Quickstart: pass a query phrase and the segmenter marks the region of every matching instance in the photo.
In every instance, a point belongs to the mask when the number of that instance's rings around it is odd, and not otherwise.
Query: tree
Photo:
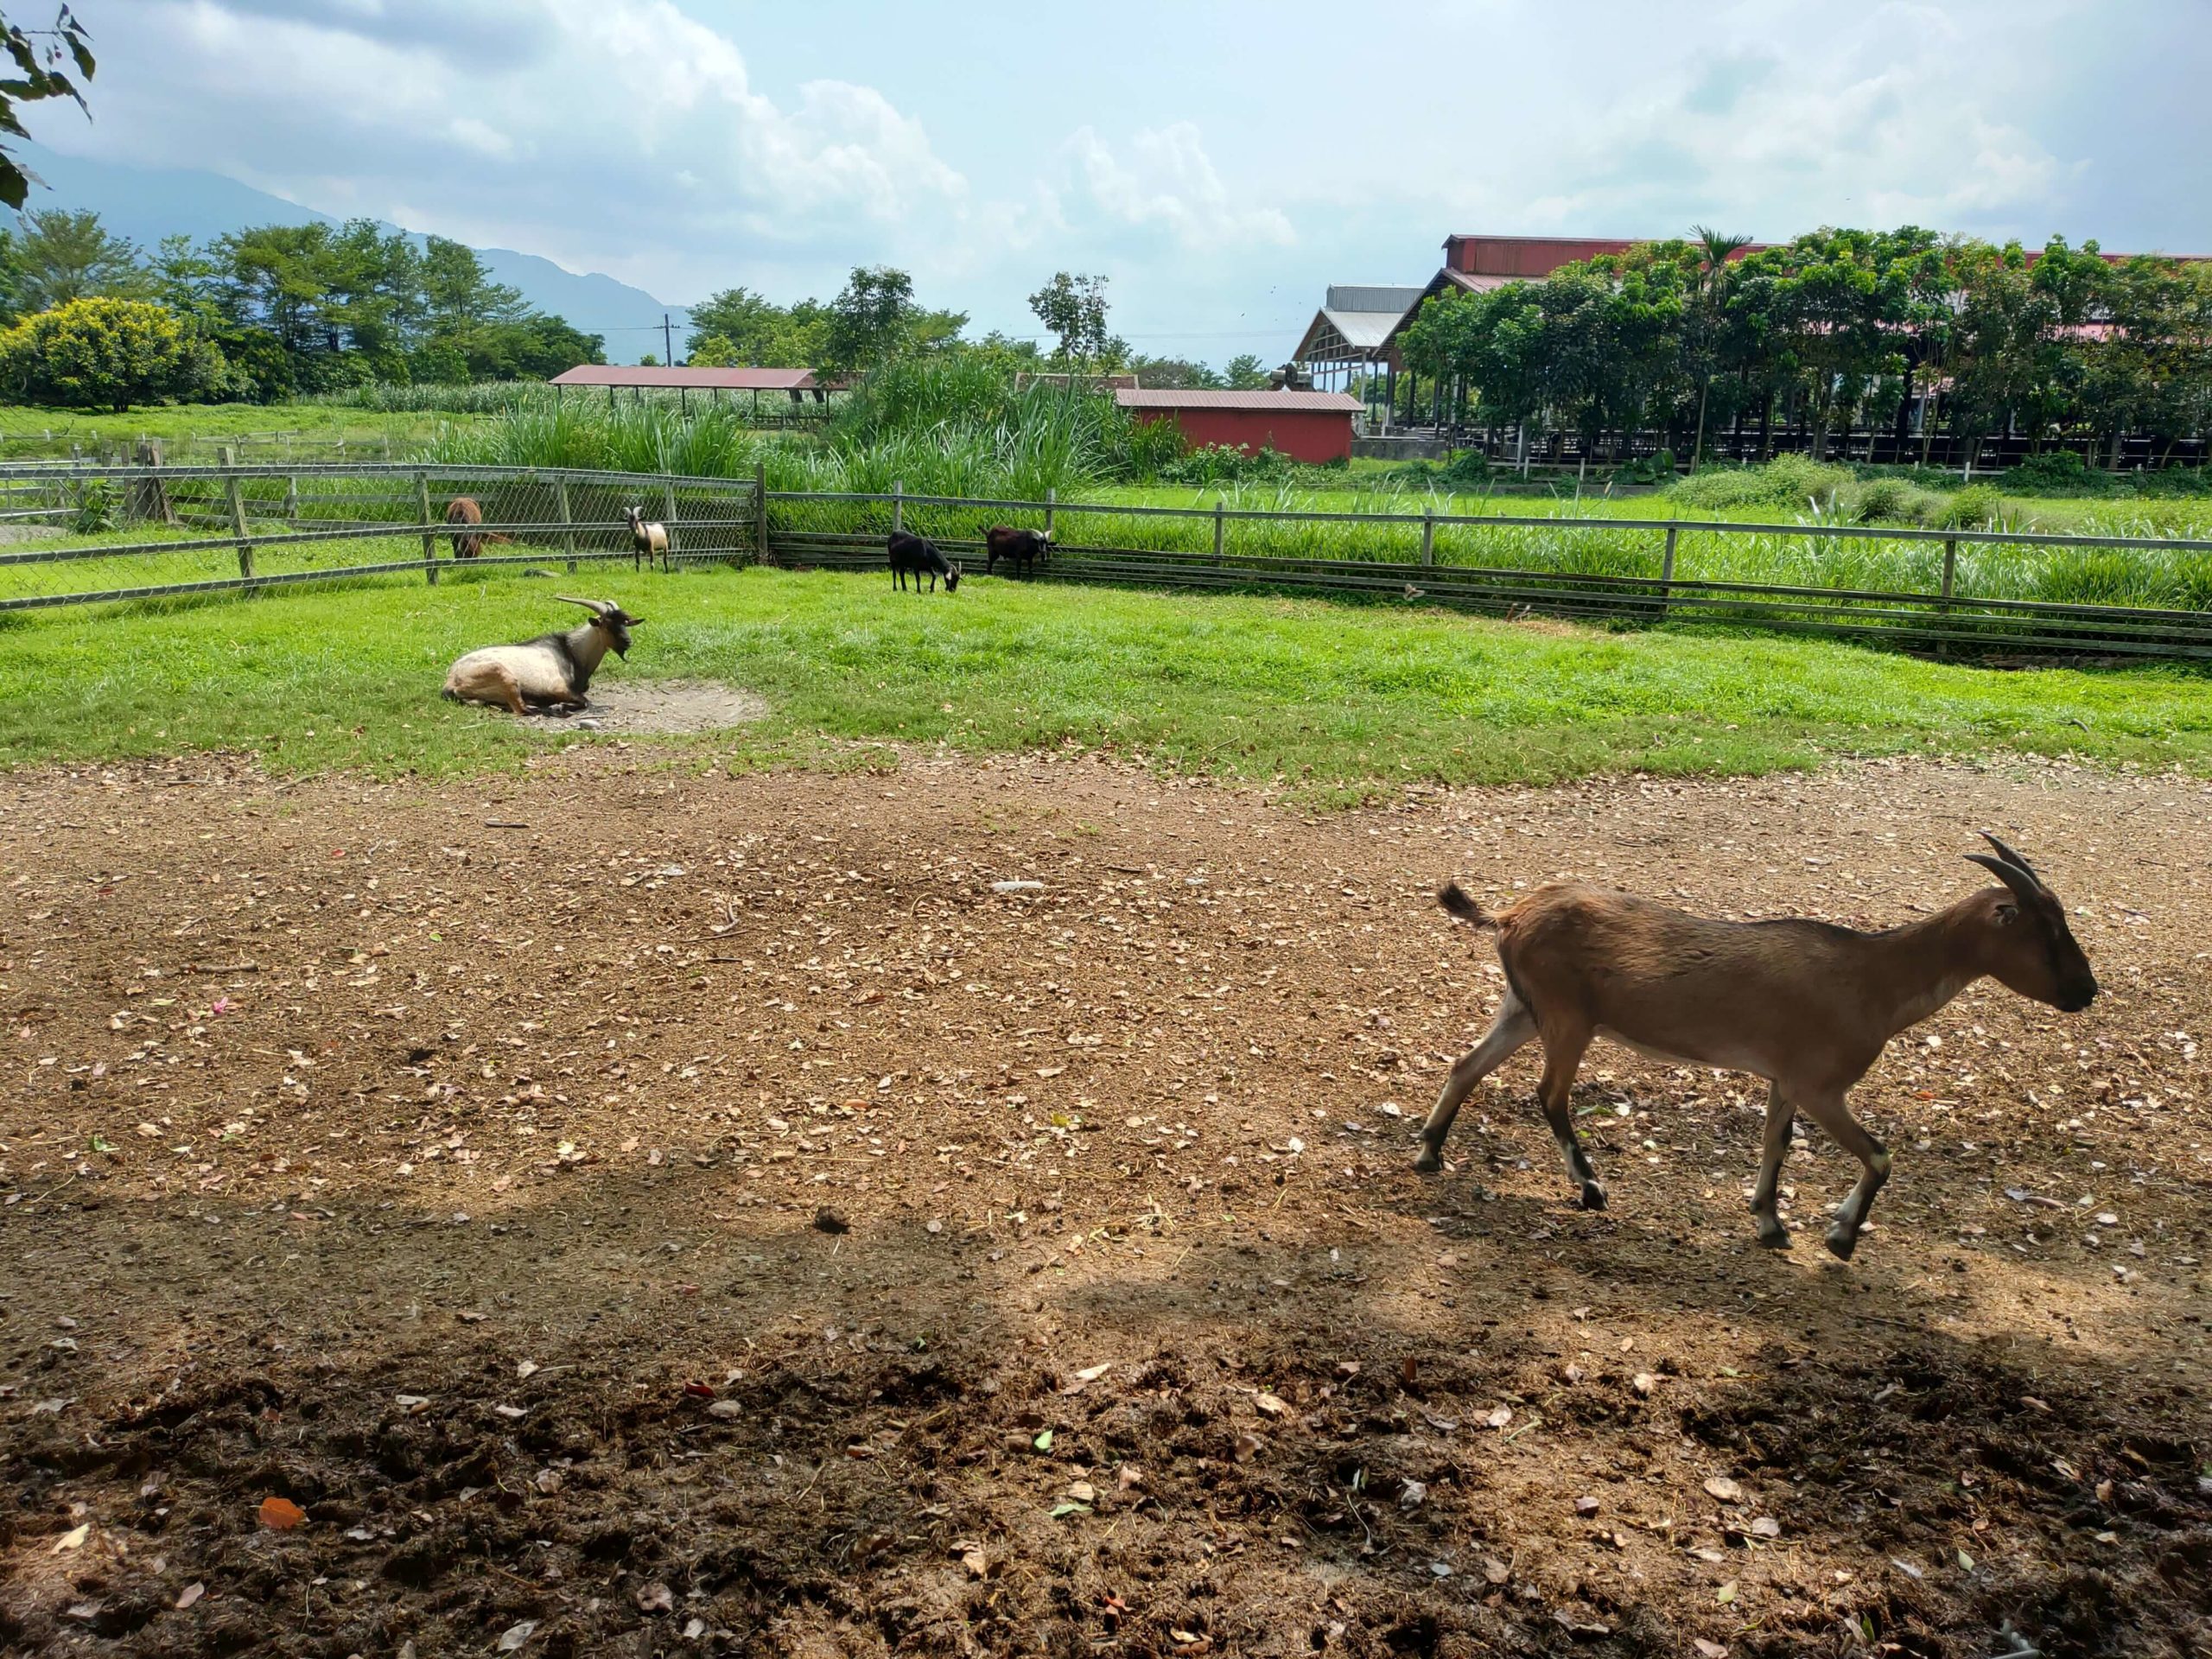
[[[1093,275],[1074,275],[1064,270],[1057,272],[1048,283],[1029,297],[1029,306],[1044,327],[1058,340],[1058,360],[1065,367],[1085,370],[1109,351],[1104,276]]]
[[[9,246],[9,269],[13,307],[22,314],[48,310],[74,299],[101,296],[149,297],[153,287],[135,244],[108,232],[95,213],[46,210],[24,213]]]
[[[1127,358],[1125,367],[1137,377],[1141,386],[1152,389],[1198,389],[1222,388],[1225,384],[1224,376],[1203,362],[1169,357],[1152,357],[1139,355]]]
[[[1226,367],[1224,376],[1229,388],[1235,390],[1253,390],[1264,389],[1268,383],[1268,372],[1257,354],[1248,353],[1233,357]]]
[[[822,345],[821,366],[836,371],[867,370],[899,356],[908,342],[909,330],[919,314],[910,275],[893,267],[855,267],[844,289],[829,308],[828,327]]]
[[[1690,461],[1693,469],[1701,461],[1711,383],[1718,365],[1729,264],[1734,254],[1751,243],[1748,236],[1725,234],[1699,224],[1692,229],[1703,263],[1688,345],[1699,385],[1698,416]]]
[[[0,42],[19,72],[16,79],[0,81],[0,133],[17,139],[29,137],[16,111],[19,105],[62,97],[69,98],[89,114],[79,89],[61,68],[65,58],[84,80],[92,79],[96,67],[86,32],[66,4],[61,6],[51,30],[28,32],[0,16]],[[22,210],[33,177],[5,148],[0,148],[0,200],[17,211]]]
[[[196,369],[203,374],[210,365],[194,362],[183,330],[175,315],[161,305],[126,298],[79,298],[25,319],[0,337],[0,372],[22,397],[37,402],[125,411],[134,404],[173,396],[189,388]]]

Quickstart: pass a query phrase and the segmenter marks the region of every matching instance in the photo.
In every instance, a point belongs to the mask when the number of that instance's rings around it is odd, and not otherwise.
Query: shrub
[[[2033,455],[2004,474],[2001,480],[2004,492],[2015,495],[2097,496],[2111,493],[2115,481],[2111,475],[2088,465],[2080,454],[2069,449]]]
[[[189,390],[194,378],[219,372],[219,353],[211,365],[205,353],[190,350],[176,316],[162,306],[138,301],[95,297],[75,300],[23,320],[0,337],[0,374],[30,402],[126,411],[135,404],[165,399]]]
[[[1784,455],[1760,467],[1706,468],[1675,482],[1668,492],[1674,499],[1690,505],[1710,508],[1764,506],[1796,508],[1832,498],[1853,480],[1847,468],[1823,465],[1802,456]]]
[[[1938,528],[1978,530],[1993,526],[2001,513],[2002,500],[1999,491],[1990,484],[1975,484],[1956,492],[1944,506],[1936,523]]]
[[[1897,478],[1877,478],[1861,483],[1845,493],[1850,516],[1860,524],[1890,524],[1919,525],[1926,523],[1940,500]]]

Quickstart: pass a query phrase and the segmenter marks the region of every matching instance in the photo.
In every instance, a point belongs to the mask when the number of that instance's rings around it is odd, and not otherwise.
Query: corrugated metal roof
[[[550,384],[563,386],[620,387],[623,388],[760,391],[807,391],[817,384],[811,370],[786,368],[645,366],[587,365],[575,367],[554,378]]]
[[[1115,392],[1116,402],[1123,408],[1163,410],[1185,408],[1269,412],[1303,412],[1357,413],[1363,407],[1359,399],[1343,392],[1199,389],[1120,389]]]
[[[1382,346],[1404,312],[1405,307],[1393,310],[1350,311],[1325,308],[1320,315],[1332,325],[1349,346],[1359,349],[1370,349]],[[1421,290],[1414,289],[1413,293],[1417,298]]]
[[[1333,311],[1402,314],[1423,292],[1421,286],[1332,284],[1326,289],[1324,308]]]

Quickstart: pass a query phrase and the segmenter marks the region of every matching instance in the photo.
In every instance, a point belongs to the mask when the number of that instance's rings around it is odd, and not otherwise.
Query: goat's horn
[[[1968,860],[1992,872],[2023,900],[2037,899],[2044,891],[2032,874],[1992,855],[1977,853],[1963,855]]]
[[[595,615],[603,614],[611,607],[607,602],[594,600],[579,598],[565,595],[556,595],[557,600],[583,607],[592,611]]]
[[[1985,830],[1978,832],[1995,849],[1999,855],[2025,874],[2039,887],[2044,886],[2039,877],[2026,860],[2014,849],[1990,832]]]

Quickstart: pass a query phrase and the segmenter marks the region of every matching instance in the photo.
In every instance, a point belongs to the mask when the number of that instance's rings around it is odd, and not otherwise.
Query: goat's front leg
[[[1858,1158],[1864,1166],[1861,1178],[1847,1198],[1824,1240],[1827,1248],[1840,1259],[1850,1261],[1872,1202],[1888,1178],[1891,1159],[1886,1149],[1853,1118],[1841,1092],[1809,1094],[1800,1101],[1804,1109],[1847,1152]]]
[[[1421,1149],[1414,1162],[1417,1171],[1433,1173],[1442,1168],[1441,1148],[1460,1106],[1478,1082],[1535,1036],[1535,1026],[1524,1004],[1509,989],[1491,1027],[1477,1046],[1454,1065],[1421,1131]]]
[[[1540,1097],[1546,1119],[1563,1152],[1570,1178],[1580,1183],[1580,1204],[1586,1210],[1604,1210],[1607,1192],[1596,1175],[1574,1129],[1569,1108],[1572,1085],[1592,1034],[1587,1027],[1579,1025],[1543,1030],[1547,1064],[1540,1085]]]
[[[1791,1245],[1788,1231],[1779,1221],[1777,1207],[1777,1192],[1781,1165],[1789,1146],[1794,1122],[1794,1110],[1778,1082],[1770,1082],[1765,1120],[1762,1158],[1751,1207],[1761,1244],[1770,1249],[1788,1249]]]

